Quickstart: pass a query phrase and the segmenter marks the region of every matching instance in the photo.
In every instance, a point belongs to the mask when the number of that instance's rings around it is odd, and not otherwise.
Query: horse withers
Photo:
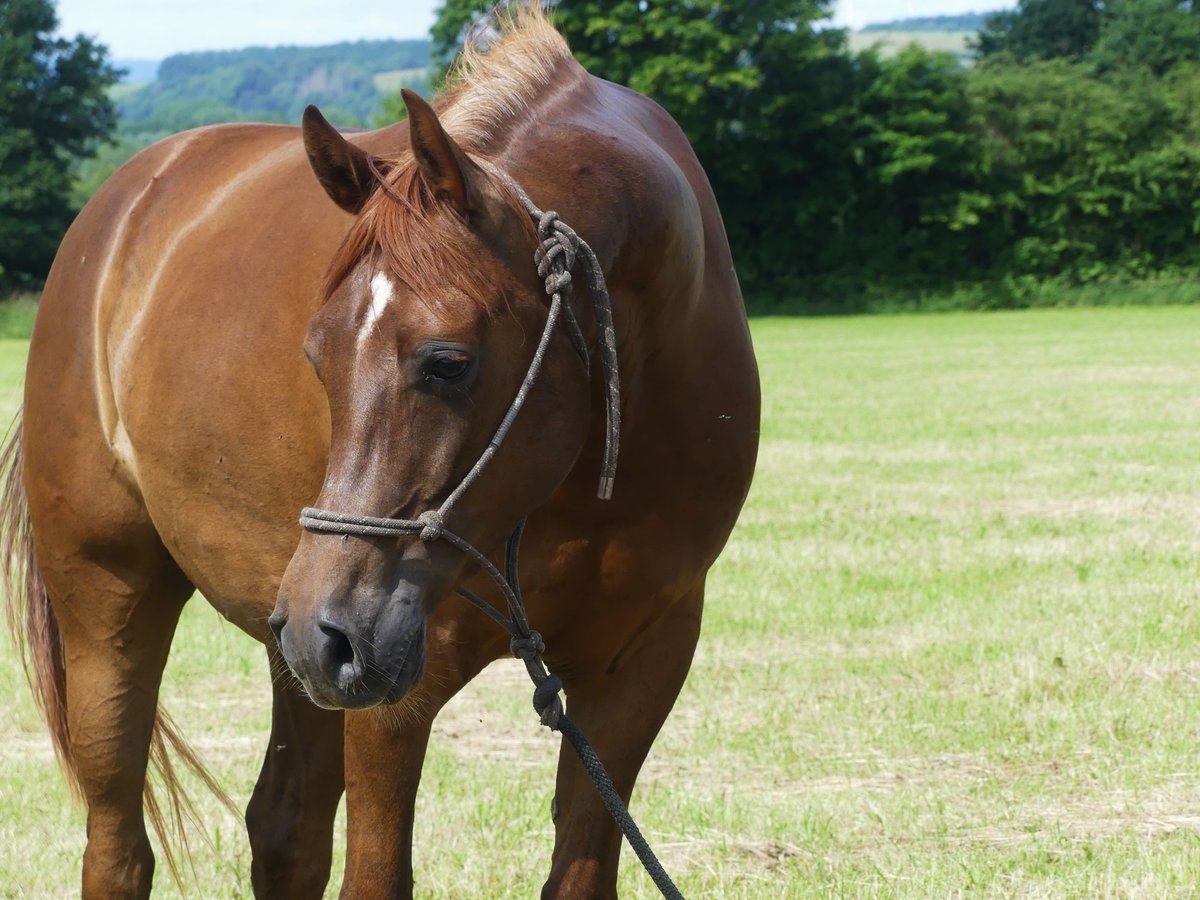
[[[246,814],[256,896],[320,897],[329,877],[334,811],[346,791],[348,840],[343,897],[410,895],[414,799],[433,716],[459,688],[508,649],[508,635],[453,594],[460,586],[493,598],[492,584],[455,545],[423,536],[334,535],[299,529],[298,511],[309,504],[351,515],[411,520],[443,507],[442,527],[497,559],[516,524],[526,520],[520,563],[530,621],[545,638],[547,666],[563,681],[569,715],[590,738],[625,800],[687,673],[699,632],[706,574],[727,539],[748,489],[758,442],[759,386],[744,311],[718,209],[703,173],[681,131],[659,107],[631,91],[589,76],[538,12],[522,12],[484,52],[465,50],[455,85],[432,106],[407,93],[408,121],[346,138],[311,111],[302,126],[226,125],[184,133],[144,151],[112,177],[70,227],[47,282],[30,348],[23,417],[8,454],[14,464],[5,493],[6,561],[25,601],[12,618],[28,648],[36,692],[59,754],[89,808],[82,894],[88,897],[146,897],[155,865],[142,813],[148,759],[182,743],[157,708],[159,682],[180,611],[195,590],[269,651],[274,695],[271,742]],[[597,498],[596,483],[609,430],[593,296],[576,277],[572,314],[549,334],[541,370],[498,450],[487,448],[528,371],[549,307],[533,258],[539,237],[514,185],[571,225],[593,247],[611,293],[620,376],[621,454],[612,499]],[[620,837],[578,761],[564,750],[555,787],[554,851],[543,897],[613,896]],[[486,451],[493,458],[448,506],[447,501]]]

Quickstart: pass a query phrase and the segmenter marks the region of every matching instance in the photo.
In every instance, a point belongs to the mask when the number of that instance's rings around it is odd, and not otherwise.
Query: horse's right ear
[[[303,140],[310,164],[323,188],[332,200],[343,209],[353,214],[358,214],[374,187],[366,152],[348,141],[326,120],[315,105],[308,105],[304,111],[302,121]]]

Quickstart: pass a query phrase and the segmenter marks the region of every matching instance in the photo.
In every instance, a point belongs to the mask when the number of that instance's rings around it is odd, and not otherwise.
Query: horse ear
[[[308,105],[304,111],[302,121],[303,140],[310,164],[320,183],[331,199],[347,212],[357,215],[374,188],[368,162],[368,153],[345,139],[323,116],[315,105]]]
[[[444,129],[430,105],[415,92],[406,88],[400,91],[408,113],[411,145],[414,157],[426,181],[436,194],[449,202],[460,215],[466,216],[472,211],[474,200],[469,173],[474,166]]]

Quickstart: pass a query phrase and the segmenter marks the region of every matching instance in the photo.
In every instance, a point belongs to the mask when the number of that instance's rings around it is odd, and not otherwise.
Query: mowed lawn
[[[643,772],[633,811],[688,897],[930,896],[1195,896],[1200,882],[1200,307],[756,321],[753,326],[765,384],[763,443],[756,483],[738,530],[710,579],[704,634],[689,681]],[[534,719],[527,685],[514,664],[490,668],[439,720],[424,774],[416,836],[417,889],[425,897],[529,897],[537,894],[553,843],[549,815],[556,741]],[[62,896],[77,890],[84,815],[67,797],[11,651],[0,659],[0,895]],[[165,703],[241,806],[252,789],[270,721],[265,653],[195,599],[180,629],[166,677]],[[249,855],[241,823],[198,792],[211,843],[193,840],[195,869],[183,893],[193,897],[249,897]],[[15,408],[24,342],[0,344],[3,414]],[[628,853],[621,874],[621,896],[653,897],[650,882]],[[159,895],[178,894],[160,865]]]

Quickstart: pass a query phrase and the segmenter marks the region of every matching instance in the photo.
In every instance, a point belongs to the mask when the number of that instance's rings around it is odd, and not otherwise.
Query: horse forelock
[[[466,296],[481,303],[495,293],[496,272],[483,265],[473,247],[464,238],[461,223],[427,185],[409,151],[386,161],[388,190],[376,190],[364,206],[327,272],[323,295],[326,300],[364,258],[378,256],[379,266],[428,303],[451,293]],[[586,75],[573,58],[566,42],[535,4],[498,14],[499,37],[489,41],[485,50],[480,39],[469,40],[448,76],[449,89],[434,103],[443,127],[467,151],[486,158],[488,144],[502,125],[529,110],[564,62],[574,67],[577,78]],[[531,254],[536,244],[536,230],[516,196],[503,183],[493,182],[529,234]]]
[[[385,272],[428,306],[437,308],[466,297],[490,314],[494,312],[489,301],[497,296],[497,287],[505,281],[497,262],[479,254],[479,239],[472,236],[464,223],[429,187],[417,166],[412,162],[399,172],[388,175],[390,191],[377,190],[356,219],[328,270],[322,295],[326,301],[363,260],[373,259],[377,271]],[[533,268],[533,253],[537,245],[536,227],[516,197],[504,183],[493,182],[529,241],[529,266]]]

